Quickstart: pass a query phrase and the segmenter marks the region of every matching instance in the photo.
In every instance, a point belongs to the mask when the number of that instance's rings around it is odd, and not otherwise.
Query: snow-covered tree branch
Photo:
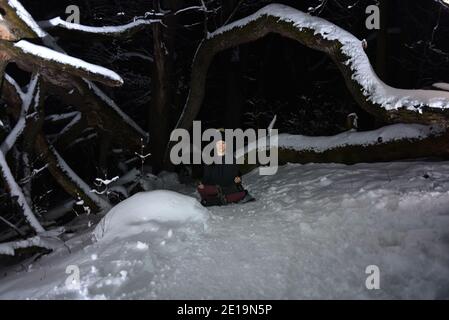
[[[17,0],[2,0],[0,4],[6,13],[0,22],[0,56],[6,63],[14,61],[24,70],[32,72],[39,70],[46,82],[53,84],[49,88],[52,92],[61,95],[65,99],[71,100],[87,118],[90,125],[110,131],[120,143],[124,140],[129,148],[138,150],[142,137],[146,138],[146,133],[128,116],[121,111],[119,107],[96,86],[89,80],[102,82],[108,85],[120,85],[124,82],[116,73],[99,66],[93,65],[65,54],[53,38],[42,29]],[[37,45],[24,40],[31,38],[41,38],[44,45]]]
[[[134,34],[143,30],[154,23],[161,23],[161,20],[147,19],[138,19],[125,25],[113,26],[105,26],[99,27],[87,26],[68,22],[58,17],[57,17],[50,20],[39,22],[39,26],[43,29],[53,34],[60,34],[65,36],[69,36],[73,33],[78,33],[79,35],[84,37],[89,36],[108,37],[117,38],[131,38]]]
[[[33,146],[36,152],[47,164],[50,172],[63,189],[75,199],[82,199],[86,206],[90,208],[92,212],[108,209],[110,205],[107,201],[94,194],[86,183],[71,169],[54,148],[48,143],[47,139],[43,133],[39,131],[34,137],[34,141]],[[7,76],[4,85],[5,95],[5,99],[9,104],[10,108],[14,108],[14,101],[21,100],[23,105],[28,105],[31,98],[21,92],[16,83],[11,77]],[[6,138],[10,143],[1,146],[6,149],[6,145],[10,147],[13,140]],[[29,92],[35,85],[35,79],[29,87]],[[20,117],[17,125],[24,127]],[[11,134],[17,135],[18,130],[13,130]],[[44,101],[44,97],[40,97],[41,102]]]
[[[312,16],[290,7],[278,4],[273,4],[265,7],[252,15],[225,26],[208,35],[200,44],[193,61],[189,95],[183,112],[177,127],[182,128],[189,128],[201,108],[204,97],[207,72],[214,56],[219,52],[239,45],[257,40],[271,33],[276,33],[299,42],[310,48],[324,52],[334,61],[340,70],[352,95],[362,108],[375,116],[388,122],[431,123],[448,123],[449,115],[449,96],[448,92],[429,90],[407,90],[390,87],[377,77],[363,48],[363,42],[348,32],[330,22],[318,17]]]

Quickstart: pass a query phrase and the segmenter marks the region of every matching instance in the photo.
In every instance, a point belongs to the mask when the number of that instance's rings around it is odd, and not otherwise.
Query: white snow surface
[[[270,4],[251,15],[247,17],[224,26],[209,34],[207,38],[212,38],[217,36],[235,28],[240,28],[264,16],[276,17],[281,21],[291,23],[296,27],[300,29],[308,29],[313,30],[315,34],[320,35],[325,39],[330,40],[338,40],[342,45],[341,52],[350,58],[347,62],[353,72],[353,79],[359,83],[363,89],[363,93],[368,100],[379,105],[387,110],[395,110],[403,107],[412,111],[422,112],[422,107],[426,105],[431,107],[444,109],[449,108],[449,92],[434,90],[413,90],[399,89],[389,86],[379,79],[372,67],[368,57],[364,50],[362,41],[356,38],[355,36],[334,24],[324,19],[317,17],[282,4]]]
[[[24,52],[28,54],[36,56],[46,60],[53,61],[69,65],[75,68],[83,70],[91,73],[100,75],[104,77],[123,84],[123,79],[116,73],[106,68],[86,62],[78,58],[73,57],[42,46],[36,45],[25,40],[19,40],[14,46],[20,49]]]
[[[71,253],[63,247],[26,267],[6,268],[0,272],[0,299],[265,299],[337,298],[366,299],[449,298],[449,162],[396,162],[348,166],[337,164],[285,165],[273,176],[258,176],[258,169],[245,176],[244,181],[250,191],[258,200],[252,203],[211,208],[207,228],[202,227],[203,223],[187,223],[177,219],[160,219],[146,208],[169,210],[161,200],[178,199],[178,195],[164,192],[141,194],[116,207],[108,216],[124,225],[115,227],[127,233],[120,237],[101,238],[98,242],[92,241],[92,232],[74,237],[65,244],[71,249]],[[366,290],[365,283],[367,278],[366,267],[374,264],[380,268],[380,290]],[[68,276],[65,269],[71,265],[79,266],[81,279],[79,289],[67,288],[65,282]],[[178,192],[196,197],[193,187],[176,186]],[[182,201],[178,203],[191,210],[193,200]],[[142,221],[141,216],[156,217],[154,221]],[[128,232],[128,224],[132,224],[133,232]]]

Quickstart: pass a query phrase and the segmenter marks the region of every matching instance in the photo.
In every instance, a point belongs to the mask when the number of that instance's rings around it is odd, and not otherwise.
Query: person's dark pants
[[[231,203],[236,203],[242,200],[247,195],[247,191],[243,189],[242,185],[234,185],[223,187],[211,185],[204,185],[203,189],[197,189],[201,197],[202,201],[201,203],[205,206],[210,206],[225,205]]]

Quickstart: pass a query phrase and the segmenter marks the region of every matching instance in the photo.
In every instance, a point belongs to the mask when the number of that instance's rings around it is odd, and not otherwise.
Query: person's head
[[[226,142],[222,140],[221,140],[216,143],[216,151],[218,156],[224,156],[226,153]]]
[[[225,156],[226,152],[225,132],[225,130],[223,129],[219,129],[217,130],[221,135],[221,140],[217,142],[215,147],[216,153],[219,157]]]

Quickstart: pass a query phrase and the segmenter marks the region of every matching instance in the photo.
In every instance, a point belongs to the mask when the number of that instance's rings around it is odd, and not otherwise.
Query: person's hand
[[[234,180],[236,184],[240,184],[242,182],[241,178],[237,176],[237,178],[236,176]]]
[[[198,186],[199,189],[204,189],[205,187],[203,183],[202,185],[201,181]]]

